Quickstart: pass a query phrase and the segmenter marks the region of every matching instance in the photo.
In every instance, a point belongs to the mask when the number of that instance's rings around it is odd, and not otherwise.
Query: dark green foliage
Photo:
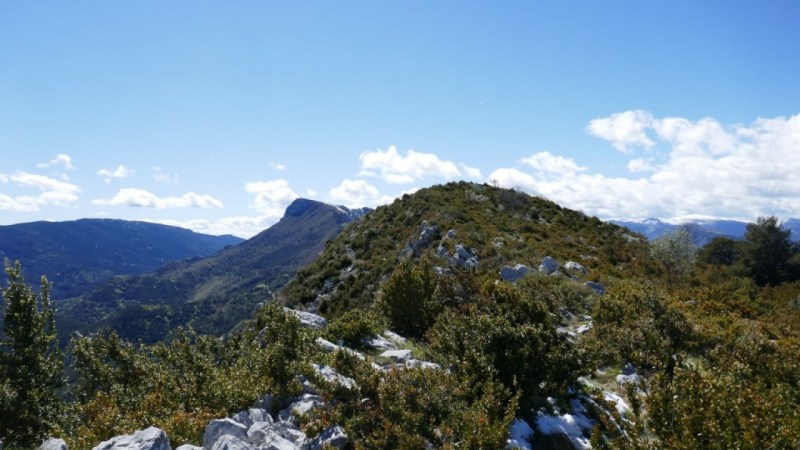
[[[307,359],[311,352],[312,341],[306,330],[300,327],[298,320],[276,305],[271,304],[264,307],[242,333],[225,341],[187,331],[179,330],[171,342],[149,346],[127,343],[113,333],[76,338],[73,342],[77,380],[75,391],[77,402],[75,431],[69,436],[70,448],[90,448],[109,437],[153,425],[166,429],[174,446],[188,442],[199,444],[203,429],[209,421],[251,406],[256,399],[268,392],[281,396],[296,394],[300,388],[296,375],[306,372]]]
[[[342,341],[344,345],[351,348],[360,349],[364,347],[363,340],[378,334],[386,328],[382,324],[383,320],[376,312],[372,311],[357,309],[353,309],[348,311],[344,314],[336,319],[327,326],[324,332],[325,336],[333,342]]]
[[[668,300],[652,286],[636,283],[623,283],[609,291],[595,302],[593,314],[594,327],[590,332],[590,339],[588,343],[600,364],[618,365],[629,362],[638,368],[647,370],[664,369],[670,366],[672,355],[691,346],[693,338],[690,324],[680,309],[670,304]]]
[[[725,237],[716,237],[699,251],[698,258],[699,260],[708,264],[730,266],[737,262],[741,257],[743,250],[741,242]]]
[[[410,369],[399,371],[391,371],[382,378],[356,379],[362,387],[361,399],[358,404],[341,405],[332,418],[343,423],[356,449],[399,449],[426,448],[429,444],[436,448],[450,449],[463,448],[477,449],[484,448],[504,448],[508,427],[512,419],[516,400],[501,386],[495,383],[487,383],[480,386],[471,386],[460,382],[456,376],[435,370]]]
[[[378,306],[389,320],[392,329],[405,336],[420,338],[434,322],[444,305],[435,298],[437,283],[437,276],[433,271],[431,264],[426,260],[417,265],[412,260],[405,260],[398,265],[384,286],[378,302]]]
[[[796,270],[791,260],[794,255],[798,253],[798,249],[790,240],[791,231],[782,227],[775,216],[767,218],[759,217],[755,224],[748,224],[745,238],[747,243],[744,258],[751,277],[760,285],[776,285],[794,278]]]
[[[457,309],[449,309],[442,314],[428,333],[432,351],[442,363],[460,377],[473,383],[500,382],[509,391],[520,394],[520,401],[524,411],[536,405],[541,405],[547,396],[563,394],[569,384],[573,382],[581,369],[580,355],[564,337],[556,331],[548,303],[543,297],[556,294],[552,291],[541,290],[534,284],[516,286],[504,283],[489,285],[478,300]]]
[[[25,282],[19,261],[13,266],[5,259],[5,271],[8,277],[8,286],[3,292],[3,306],[4,334],[0,343],[0,437],[7,447],[33,448],[64,420],[62,404],[55,394],[62,385],[61,372],[63,364],[62,357],[57,345],[54,317],[55,309],[50,300],[50,286],[45,277],[42,277],[39,294],[35,293]]]

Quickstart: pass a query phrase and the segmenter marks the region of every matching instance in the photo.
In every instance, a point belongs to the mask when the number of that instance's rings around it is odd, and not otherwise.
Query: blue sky
[[[464,178],[519,189],[604,218],[675,218],[703,216],[749,219],[772,213],[782,218],[800,216],[800,57],[800,3],[794,1],[420,2],[206,2],[202,1],[72,2],[0,2],[0,224],[95,217],[156,221],[190,227],[198,231],[251,236],[279,219],[286,205],[297,196],[353,206],[382,204],[416,188]]]

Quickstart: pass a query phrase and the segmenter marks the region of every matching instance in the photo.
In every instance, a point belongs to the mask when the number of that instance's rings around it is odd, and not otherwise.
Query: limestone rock
[[[503,280],[510,282],[514,282],[518,281],[523,278],[523,277],[532,270],[528,266],[521,264],[517,264],[512,267],[507,265],[502,268],[500,272],[500,275]]]
[[[327,324],[327,320],[324,318],[315,314],[309,312],[301,311],[296,310],[284,307],[284,310],[289,313],[292,314],[300,320],[301,325],[306,326],[317,329],[321,328]]]
[[[271,423],[273,420],[269,413],[265,410],[260,408],[253,408],[241,411],[233,415],[232,419],[248,428],[258,422],[264,422]]]
[[[206,449],[211,449],[216,448],[217,443],[222,436],[231,436],[246,442],[248,427],[232,419],[226,418],[211,421],[206,427],[203,438],[203,447]]]
[[[549,275],[555,272],[559,269],[559,265],[557,261],[553,258],[549,256],[545,256],[541,264],[539,265],[538,270],[544,274]]]
[[[394,359],[400,362],[403,362],[412,358],[412,354],[411,350],[407,350],[403,349],[404,350],[387,350],[380,354],[381,357]]]
[[[578,263],[573,261],[569,261],[564,264],[564,269],[568,271],[574,272],[578,272],[582,274],[586,274],[587,273],[587,269],[585,267]]]
[[[152,426],[144,430],[140,430],[130,435],[122,435],[103,442],[96,446],[93,450],[171,450],[169,440],[165,432],[158,428]]]
[[[58,438],[49,438],[40,445],[39,450],[67,450],[66,442],[62,439]]]
[[[344,431],[340,426],[336,425],[325,430],[318,436],[311,441],[310,446],[310,450],[335,449],[344,449],[348,442],[348,437]]]

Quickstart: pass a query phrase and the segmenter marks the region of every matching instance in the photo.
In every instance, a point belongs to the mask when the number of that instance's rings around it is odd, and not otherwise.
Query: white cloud
[[[578,166],[576,162],[572,159],[553,155],[546,151],[534,154],[521,160],[522,163],[531,167],[537,171],[544,174],[573,174],[571,173],[586,171],[587,167]]]
[[[111,206],[128,206],[160,209],[175,208],[197,207],[202,208],[223,208],[222,202],[212,196],[206,195],[201,195],[193,192],[189,192],[179,197],[170,196],[161,198],[146,190],[134,188],[122,188],[112,199],[98,199],[92,200],[92,204]]]
[[[634,159],[629,161],[627,167],[629,171],[633,173],[648,172],[652,172],[657,169],[651,164],[651,162],[645,159]]]
[[[272,162],[271,164],[270,162],[270,167],[278,171],[283,171],[287,169],[287,167],[285,164],[277,162]]]
[[[306,196],[309,197],[314,197],[318,195],[318,192],[311,188],[308,188],[305,193]]]
[[[467,178],[472,180],[481,181],[483,178],[482,174],[479,168],[470,167],[465,164],[461,163],[459,166],[462,172]]]
[[[543,177],[513,168],[498,169],[487,177],[502,186],[520,188],[530,193],[543,196],[571,208],[608,218],[673,217],[695,215],[719,217],[754,218],[760,215],[775,215],[783,218],[800,216],[800,136],[800,114],[788,118],[758,119],[747,125],[723,125],[711,117],[696,121],[675,117],[658,119],[643,110],[611,115],[650,118],[640,132],[651,131],[660,144],[668,148],[659,164],[655,165],[647,159],[635,158],[628,162],[628,169],[636,174],[630,177],[612,177],[587,172],[562,172],[558,177]]]
[[[330,199],[335,203],[354,208],[368,206],[376,206],[389,203],[395,199],[385,195],[381,195],[376,187],[363,180],[356,180],[344,179],[340,185],[330,190],[329,195]]]
[[[129,177],[131,175],[131,171],[123,165],[118,165],[116,169],[112,171],[112,170],[104,168],[99,170],[97,174],[105,178],[106,183],[108,183],[113,179],[121,179]]]
[[[70,156],[66,154],[57,154],[57,156],[49,161],[44,163],[37,164],[36,168],[45,168],[58,165],[63,165],[64,169],[69,170],[74,169],[74,166],[72,164],[72,160]]]
[[[281,218],[287,206],[295,199],[299,197],[290,187],[288,181],[284,179],[274,179],[276,180],[250,182],[246,183],[245,189],[248,193],[255,194],[253,202],[253,207],[267,216]]]
[[[227,217],[212,221],[205,219],[199,219],[184,221],[164,219],[142,219],[145,221],[167,225],[182,227],[200,233],[216,235],[224,235],[229,234],[248,239],[275,224],[279,219],[269,216],[237,216],[235,217]]]
[[[462,176],[456,164],[450,161],[441,160],[437,155],[430,153],[419,153],[409,149],[404,157],[400,155],[395,146],[390,146],[387,150],[383,151],[379,149],[373,152],[364,152],[358,157],[361,168],[359,175],[366,176],[380,176],[386,183],[399,184],[410,183],[423,178],[434,177],[449,179],[454,179]]]
[[[645,148],[651,148],[655,143],[646,134],[646,129],[652,125],[653,117],[651,113],[647,111],[637,110],[633,110],[620,113],[615,113],[608,117],[591,120],[586,129],[589,133],[608,141],[618,150],[624,153],[631,153],[633,146],[641,146]]]
[[[166,172],[163,168],[157,166],[153,168],[154,173],[153,178],[157,183],[175,184],[175,185],[179,184],[179,175]]]
[[[0,210],[9,210],[23,212],[39,211],[42,206],[52,205],[59,206],[68,206],[75,203],[79,199],[78,195],[81,191],[77,185],[64,181],[41,175],[24,172],[17,172],[13,174],[0,174],[0,184],[13,184],[25,188],[32,188],[41,192],[36,196],[26,195],[13,197],[6,194],[0,194]]]

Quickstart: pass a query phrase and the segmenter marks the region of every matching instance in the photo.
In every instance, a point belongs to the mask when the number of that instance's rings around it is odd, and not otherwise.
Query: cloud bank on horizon
[[[627,174],[603,174],[589,161],[579,161],[567,156],[568,151],[539,151],[490,168],[471,167],[464,162],[443,159],[436,154],[409,150],[400,153],[395,146],[359,153],[355,175],[346,176],[319,199],[348,207],[377,206],[427,185],[456,180],[486,182],[550,199],[564,206],[606,219],[675,218],[695,215],[750,220],[762,215],[775,215],[782,218],[800,216],[800,124],[800,114],[788,117],[758,118],[747,124],[724,124],[713,118],[692,120],[681,117],[657,117],[646,110],[629,110],[590,120],[584,131],[611,144],[608,152],[618,152],[627,158]],[[311,188],[297,187],[298,181],[290,181],[288,165],[274,162],[269,165],[286,176],[269,180],[246,181],[241,184],[242,195],[250,196],[249,211],[213,220],[154,220],[212,234],[227,233],[250,237],[277,221],[300,190],[308,196],[318,196]],[[13,186],[23,194],[11,195],[0,192],[0,210],[33,212],[51,208],[74,208],[86,201],[81,186],[71,181],[67,172],[74,172],[73,157],[61,152],[54,159],[36,165],[39,170],[63,170],[48,175],[20,170],[10,173],[0,173],[0,186]],[[160,196],[141,187],[122,187],[111,198],[96,198],[89,193],[88,203],[109,208],[112,217],[116,208],[130,207],[159,209],[190,208],[224,209],[224,203],[211,192]],[[107,183],[132,182],[134,171],[121,163],[114,169],[98,167],[94,172]],[[154,180],[177,185],[178,176],[155,166]]]

